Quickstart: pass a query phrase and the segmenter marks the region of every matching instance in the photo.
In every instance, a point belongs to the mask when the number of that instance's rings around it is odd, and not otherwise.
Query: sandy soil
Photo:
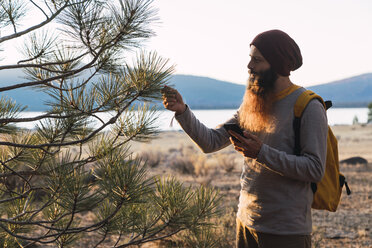
[[[352,192],[351,196],[347,196],[344,190],[341,203],[338,209],[335,213],[313,210],[313,247],[372,247],[372,125],[356,125],[354,126],[333,126],[332,129],[339,142],[339,156],[340,160],[355,156],[359,156],[365,158],[368,162],[368,164],[349,165],[345,164],[340,165],[341,170],[345,175]],[[151,174],[173,175],[183,182],[193,184],[207,184],[219,189],[224,198],[224,207],[236,210],[240,187],[239,182],[240,171],[243,160],[240,155],[233,150],[231,146],[217,153],[203,155],[193,142],[189,139],[184,132],[163,132],[155,139],[148,143],[132,143],[132,150],[141,153],[147,152],[161,154],[162,158],[162,162],[151,170]],[[180,173],[169,167],[169,161],[183,155],[187,149],[190,154],[204,156],[208,164],[214,164],[214,170],[209,170],[209,172],[199,175],[188,175]],[[217,158],[219,153],[235,157],[236,164],[235,169],[228,173],[218,168],[218,160]],[[235,222],[232,216],[230,221]]]

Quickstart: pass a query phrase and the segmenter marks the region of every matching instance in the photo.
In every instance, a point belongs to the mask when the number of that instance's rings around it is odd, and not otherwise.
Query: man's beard
[[[247,130],[254,132],[263,132],[271,133],[275,130],[274,119],[271,112],[274,100],[274,90],[275,82],[278,77],[276,73],[273,70],[269,69],[261,73],[254,72],[250,72],[250,76],[248,81],[248,85],[245,93],[243,101],[239,109],[239,123],[241,127]]]

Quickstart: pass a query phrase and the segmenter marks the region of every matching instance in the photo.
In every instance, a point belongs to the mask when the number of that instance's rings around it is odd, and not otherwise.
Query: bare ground
[[[351,247],[372,247],[372,125],[363,126],[359,125],[352,126],[333,126],[332,129],[339,142],[339,156],[340,160],[359,155],[367,160],[369,164],[361,164],[353,165],[341,164],[340,169],[345,176],[352,191],[349,197],[344,190],[341,203],[335,214],[325,211],[313,210],[313,247],[328,247],[332,248]],[[132,143],[132,150],[138,153],[149,152],[153,154],[159,153],[163,158],[159,165],[151,169],[151,174],[173,175],[187,184],[203,184],[212,186],[219,189],[224,199],[224,209],[231,209],[236,212],[240,187],[239,179],[242,162],[240,155],[233,150],[231,146],[217,153],[203,155],[193,142],[182,132],[175,131],[161,133],[158,137],[149,143]],[[204,173],[194,174],[181,173],[170,167],[168,162],[186,154],[205,156],[204,167],[208,168]],[[236,162],[236,167],[232,171],[227,172],[219,167],[218,153],[234,157]],[[231,214],[225,218],[231,219],[231,239],[233,240],[235,217]]]

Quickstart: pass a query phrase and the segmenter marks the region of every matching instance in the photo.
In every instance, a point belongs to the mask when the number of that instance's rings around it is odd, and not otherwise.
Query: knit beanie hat
[[[278,30],[271,30],[259,34],[255,37],[250,45],[254,45],[261,53],[265,59],[269,62],[274,71],[283,76],[289,76],[291,71],[298,69],[302,64],[302,56],[300,50],[298,46],[295,42],[289,35],[282,31]]]

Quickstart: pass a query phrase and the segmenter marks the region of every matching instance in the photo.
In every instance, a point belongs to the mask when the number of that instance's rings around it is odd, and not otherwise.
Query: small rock
[[[344,238],[355,239],[359,236],[358,235],[357,233],[342,231],[344,230],[328,229],[327,230],[325,236],[326,238],[331,239],[339,239]]]
[[[359,164],[367,164],[368,162],[367,160],[361,157],[355,156],[357,157],[352,157],[347,159],[341,160],[340,163],[342,163],[354,165]]]

